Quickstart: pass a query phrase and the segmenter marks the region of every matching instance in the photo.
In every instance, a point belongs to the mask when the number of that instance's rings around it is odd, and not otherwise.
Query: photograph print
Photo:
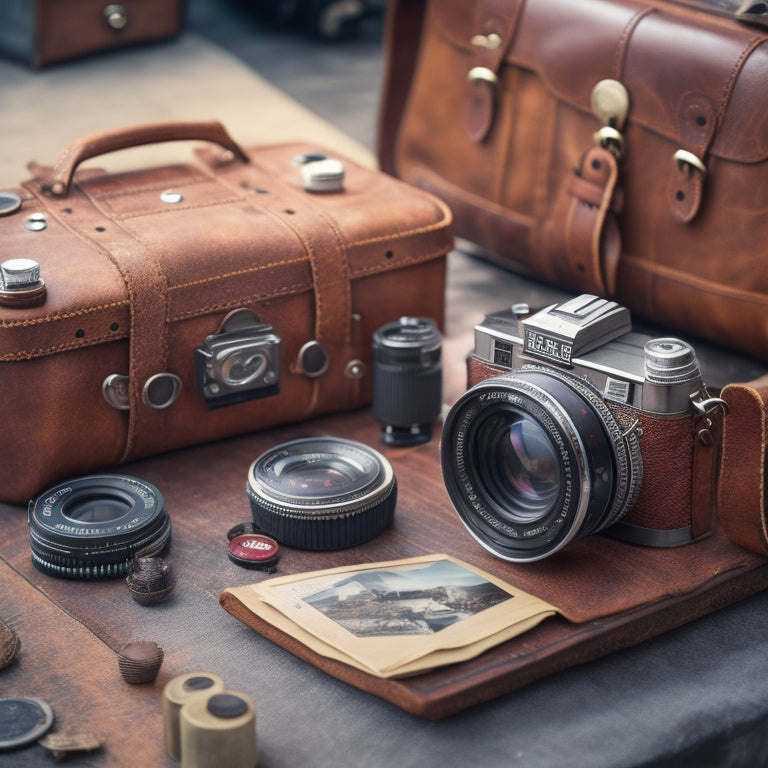
[[[303,598],[304,602],[357,637],[417,635],[431,635],[513,597],[507,592],[476,573],[450,560],[439,560],[417,569],[407,565],[360,571],[342,578],[337,582]]]

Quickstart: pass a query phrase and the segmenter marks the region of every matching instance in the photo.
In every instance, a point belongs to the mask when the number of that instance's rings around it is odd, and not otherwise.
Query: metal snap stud
[[[30,215],[25,221],[24,226],[30,231],[41,231],[46,229],[47,225],[47,220],[44,214],[38,212]]]
[[[161,201],[168,204],[177,204],[183,201],[183,195],[177,191],[169,190],[161,192],[160,197]]]
[[[316,378],[324,374],[327,370],[329,366],[329,355],[324,345],[320,341],[313,340],[304,344],[299,351],[298,356],[298,368],[304,375],[310,378]]]
[[[105,400],[109,405],[118,410],[127,410],[130,408],[129,397],[129,379],[127,375],[114,374],[107,376],[102,385],[102,393]]]
[[[145,405],[156,410],[161,410],[166,408],[173,404],[178,397],[182,387],[182,383],[180,378],[174,374],[165,372],[156,374],[149,378],[144,385],[142,392],[142,398]]]

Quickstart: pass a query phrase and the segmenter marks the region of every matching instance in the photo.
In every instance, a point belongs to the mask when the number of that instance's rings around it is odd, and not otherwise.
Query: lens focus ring
[[[135,557],[161,554],[170,542],[171,526],[162,494],[151,484],[133,477],[104,475],[77,478],[50,488],[29,503],[28,518],[33,563],[40,571],[63,578],[100,579],[120,577],[126,574],[130,563]]]
[[[394,516],[397,492],[396,480],[389,462],[375,450],[361,443],[329,437],[301,439],[282,444],[263,454],[251,466],[248,476],[247,491],[255,525],[286,546],[310,550],[332,550],[354,546],[366,542],[391,525]]]

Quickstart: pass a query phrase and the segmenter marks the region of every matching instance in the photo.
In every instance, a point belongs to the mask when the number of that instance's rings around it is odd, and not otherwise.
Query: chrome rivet
[[[338,192],[343,191],[345,175],[345,166],[342,161],[335,159],[325,159],[306,163],[301,168],[302,185],[306,191],[317,193]]]
[[[32,213],[25,221],[24,226],[30,231],[41,231],[46,229],[47,225],[47,219],[43,213]]]
[[[362,360],[356,359],[348,362],[345,367],[344,374],[346,378],[357,380],[363,378],[366,371],[366,367]]]
[[[329,366],[329,355],[324,345],[320,341],[313,340],[304,344],[299,351],[298,356],[298,368],[304,375],[310,378],[316,378],[324,374],[327,370]]]
[[[24,290],[39,285],[41,281],[40,276],[40,266],[36,261],[24,258],[18,258],[14,259],[10,259],[0,264],[0,286],[4,290]]]
[[[162,202],[169,204],[176,204],[181,203],[184,199],[182,194],[178,192],[171,190],[166,190],[160,194],[160,198]]]
[[[103,12],[107,25],[112,29],[116,31],[121,31],[127,26],[128,22],[127,12],[125,6],[121,4],[110,4],[105,7]]]
[[[102,385],[102,393],[105,400],[109,405],[118,410],[128,410],[130,406],[129,401],[129,380],[128,376],[117,374],[110,374],[104,381]]]
[[[156,374],[150,377],[146,382],[142,391],[142,398],[145,405],[156,410],[161,410],[166,408],[173,404],[178,397],[182,387],[182,383],[180,378],[174,374],[165,372]]]

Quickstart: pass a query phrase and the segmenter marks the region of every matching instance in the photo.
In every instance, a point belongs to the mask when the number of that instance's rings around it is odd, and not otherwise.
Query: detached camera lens
[[[33,563],[40,570],[51,575],[67,578],[94,579],[121,577],[127,573],[129,564],[135,557],[159,554],[167,548],[170,538],[171,526],[162,494],[151,484],[133,477],[104,475],[78,478],[52,487],[29,503],[28,518]]]
[[[432,424],[440,413],[442,401],[441,335],[433,321],[428,319],[405,317],[382,326],[373,335],[373,414],[382,424],[382,440],[389,445],[411,445],[427,442],[431,437]]]
[[[282,444],[263,454],[252,465],[249,471],[247,489],[255,525],[285,545],[306,550],[332,550],[354,546],[366,542],[392,524],[396,503],[396,482],[391,465],[381,454],[365,445],[354,441],[328,437],[300,439]]]

